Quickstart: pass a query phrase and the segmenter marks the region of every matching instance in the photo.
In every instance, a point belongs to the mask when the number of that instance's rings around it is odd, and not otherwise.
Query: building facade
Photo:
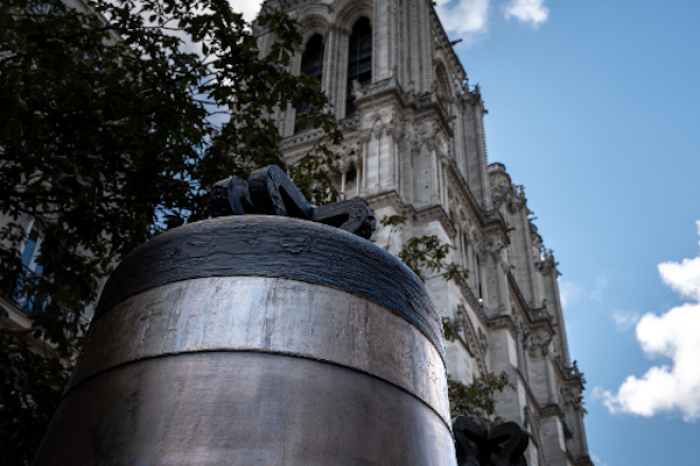
[[[292,60],[293,71],[315,77],[331,101],[332,110],[344,125],[344,143],[335,149],[339,162],[338,187],[344,198],[365,198],[379,219],[396,214],[408,218],[400,232],[385,226],[376,232],[373,241],[396,255],[411,236],[434,235],[453,246],[451,261],[471,271],[466,283],[459,284],[436,277],[428,280],[428,286],[444,316],[460,323],[463,329],[453,343],[448,343],[448,370],[451,376],[467,384],[480,374],[506,372],[515,389],[497,395],[497,414],[526,428],[532,434],[526,457],[528,465],[592,466],[587,446],[582,399],[584,379],[569,354],[558,287],[557,263],[534,225],[523,188],[513,183],[503,164],[488,162],[483,122],[485,110],[479,88],[470,88],[463,68],[434,10],[433,3],[427,0],[267,0],[265,7],[286,11],[301,24],[305,44]],[[295,126],[295,110],[290,108],[275,115],[282,138],[281,147],[290,164],[306,154],[321,137],[322,131]],[[272,35],[261,35],[260,46],[264,54],[271,48]]]

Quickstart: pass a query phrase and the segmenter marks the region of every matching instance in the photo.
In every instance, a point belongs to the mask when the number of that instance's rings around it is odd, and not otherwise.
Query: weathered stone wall
[[[523,187],[514,185],[503,164],[488,164],[483,119],[486,112],[479,89],[466,85],[466,75],[429,0],[268,0],[266,5],[288,11],[302,24],[305,40],[317,33],[324,38],[323,85],[338,118],[343,120],[345,138],[341,146],[333,148],[338,156],[338,187],[345,198],[362,197],[368,201],[379,219],[392,215],[404,215],[408,222],[399,233],[380,227],[372,240],[395,255],[405,241],[414,236],[433,235],[454,246],[450,259],[471,270],[464,286],[432,278],[427,284],[444,316],[461,321],[465,330],[446,348],[449,374],[467,384],[484,372],[506,372],[516,389],[497,396],[498,415],[521,424],[533,434],[526,456],[529,465],[589,465],[581,401],[584,378],[570,362],[558,288],[556,262],[532,222]],[[363,15],[370,20],[372,28],[372,82],[355,90],[357,114],[345,119],[349,40],[354,22]],[[294,109],[278,113],[277,120],[283,139],[281,146],[290,162],[307,153],[322,134],[315,129],[294,134]],[[268,49],[271,35],[262,38],[262,51]],[[291,67],[298,72],[303,48]]]

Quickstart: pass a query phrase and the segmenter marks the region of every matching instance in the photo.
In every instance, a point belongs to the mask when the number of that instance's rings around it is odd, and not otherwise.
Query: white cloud
[[[530,23],[534,28],[547,21],[549,13],[549,9],[544,6],[545,0],[513,0],[505,9],[505,18],[508,19],[514,17],[522,22]]]
[[[583,290],[580,286],[573,282],[565,280],[559,280],[559,287],[561,304],[564,309],[569,305],[580,295]]]
[[[693,259],[685,259],[680,263],[666,262],[658,265],[658,269],[663,281],[675,291],[679,293],[682,297],[690,298],[696,301],[700,301],[700,256]],[[696,222],[698,232],[700,236],[700,221]]]
[[[600,459],[598,456],[591,452],[590,455],[591,455],[591,459],[596,466],[607,466],[607,463]]]
[[[630,328],[639,322],[641,317],[638,313],[631,311],[621,311],[617,310],[613,312],[612,317],[616,324],[618,331],[624,331]]]
[[[261,9],[261,0],[228,0],[229,3],[234,12],[242,13],[245,21],[250,22],[254,20]]]
[[[594,290],[590,294],[589,298],[596,301],[601,302],[603,301],[603,289],[608,285],[608,279],[604,276],[600,276],[596,278],[596,285]]]
[[[463,39],[467,42],[473,41],[478,35],[486,31],[489,8],[489,0],[456,0],[456,2],[452,1],[442,2],[436,7],[437,12],[446,30],[455,32],[464,35]]]
[[[682,304],[661,315],[648,313],[641,318],[636,328],[636,336],[644,352],[650,357],[659,356],[669,358],[670,364],[658,365],[651,368],[640,379],[631,374],[621,385],[616,394],[600,389],[594,391],[611,412],[629,413],[648,417],[662,412],[673,413],[680,413],[687,422],[700,418],[700,339],[698,332],[700,325],[700,256],[693,259],[686,259],[679,263],[667,262],[659,265],[659,270],[662,280],[673,289],[694,302]],[[698,234],[700,234],[700,222],[698,222]]]

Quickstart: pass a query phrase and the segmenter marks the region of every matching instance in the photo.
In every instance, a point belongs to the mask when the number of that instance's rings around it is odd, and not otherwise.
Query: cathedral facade
[[[339,163],[338,189],[345,199],[359,197],[367,201],[379,219],[397,214],[408,219],[403,229],[379,228],[372,240],[395,255],[409,238],[431,234],[453,247],[450,260],[470,271],[467,281],[459,284],[436,277],[428,279],[427,284],[441,312],[462,328],[454,342],[448,343],[448,373],[467,385],[481,374],[505,372],[514,388],[497,395],[496,411],[504,420],[517,422],[532,435],[525,457],[530,466],[592,466],[587,446],[582,399],[584,379],[569,354],[558,287],[557,263],[534,225],[523,188],[513,183],[503,164],[488,162],[483,122],[485,110],[479,88],[470,88],[463,68],[430,0],[267,0],[264,7],[286,11],[301,24],[304,43],[291,64],[294,72],[316,77],[344,128],[343,145],[335,148]],[[290,108],[275,115],[282,137],[281,148],[290,164],[307,153],[322,138],[322,131],[295,126],[296,109]],[[260,49],[266,54],[273,40],[270,34],[260,36]]]

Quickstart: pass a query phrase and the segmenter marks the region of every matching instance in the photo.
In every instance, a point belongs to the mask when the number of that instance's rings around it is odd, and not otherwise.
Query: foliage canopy
[[[285,166],[278,147],[279,135],[272,118],[280,108],[305,106],[304,124],[323,129],[329,143],[339,143],[341,134],[315,79],[291,74],[287,65],[303,40],[291,18],[276,12],[263,13],[255,30],[276,36],[268,54],[260,54],[256,35],[240,14],[232,11],[227,0],[96,0],[87,2],[87,13],[66,6],[61,0],[5,0],[0,8],[0,212],[10,221],[0,232],[0,295],[51,296],[34,320],[31,332],[52,350],[44,355],[30,351],[25,334],[5,329],[0,334],[0,417],[0,456],[6,464],[21,464],[32,457],[67,378],[68,367],[87,327],[85,312],[97,295],[100,283],[118,261],[138,245],[159,232],[209,215],[208,186],[231,175],[246,177],[252,170],[272,164]],[[293,180],[315,201],[334,198],[331,182],[332,153],[322,144],[288,170]],[[43,272],[27,281],[19,250],[28,233],[20,221],[31,216],[42,240],[38,260]]]

